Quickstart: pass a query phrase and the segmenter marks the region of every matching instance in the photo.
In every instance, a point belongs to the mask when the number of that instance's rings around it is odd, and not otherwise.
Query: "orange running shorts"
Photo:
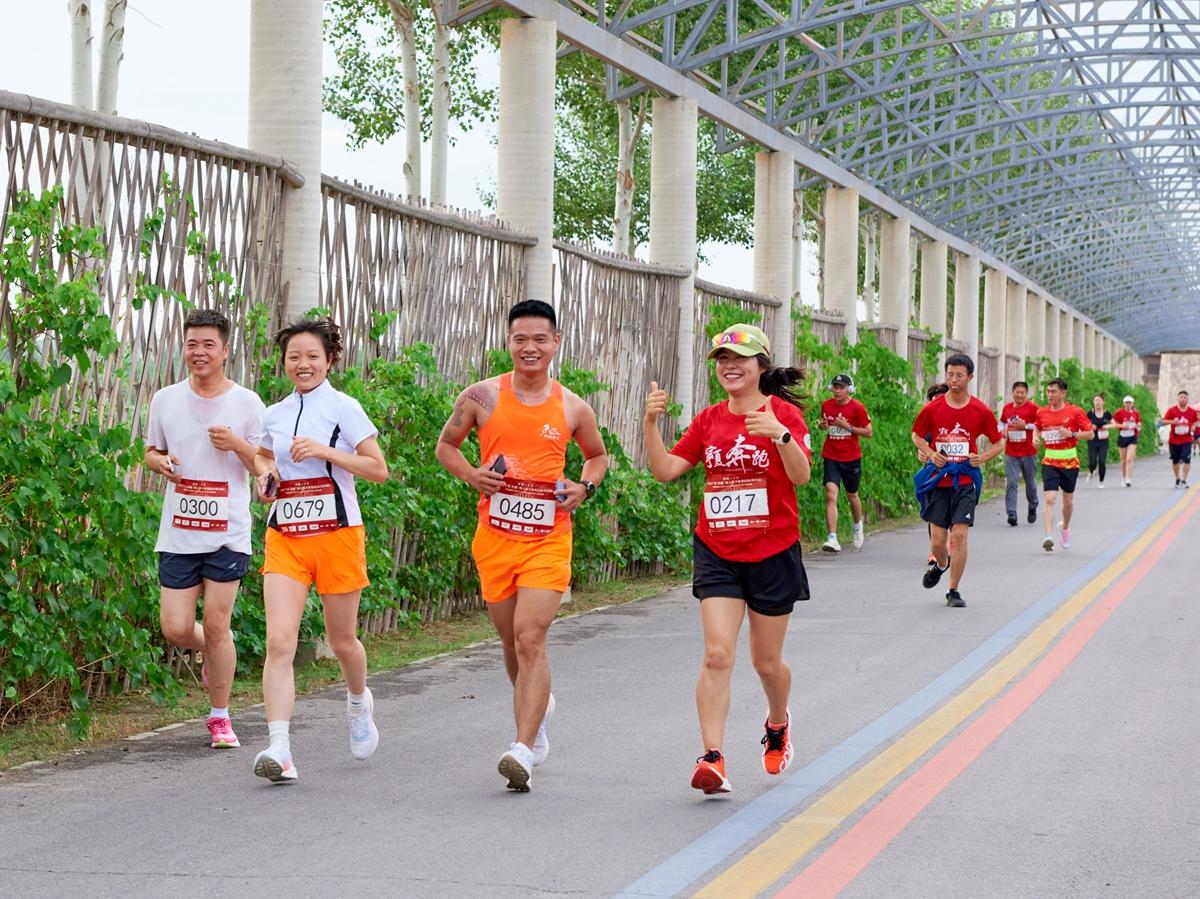
[[[513,596],[519,587],[550,590],[561,593],[565,592],[571,581],[572,531],[568,529],[554,532],[538,540],[525,541],[510,540],[480,522],[472,544],[472,554],[480,576],[482,596],[486,602],[501,602]]]
[[[282,574],[307,586],[315,583],[317,594],[324,595],[352,593],[369,585],[365,551],[365,528],[359,525],[309,536],[298,537],[283,535],[273,528],[268,528],[266,534],[264,563],[260,571],[264,574]]]

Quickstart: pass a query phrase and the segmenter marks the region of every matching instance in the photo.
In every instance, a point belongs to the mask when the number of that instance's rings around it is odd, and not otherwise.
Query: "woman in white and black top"
[[[1094,438],[1088,441],[1088,480],[1091,481],[1093,474],[1098,470],[1099,474],[1098,485],[1102,490],[1106,473],[1106,463],[1109,447],[1108,430],[1113,418],[1112,414],[1105,409],[1105,401],[1102,394],[1096,394],[1093,399],[1093,408],[1087,414],[1094,431]]]

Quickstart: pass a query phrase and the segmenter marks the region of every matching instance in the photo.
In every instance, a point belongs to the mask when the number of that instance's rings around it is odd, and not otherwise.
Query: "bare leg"
[[[348,691],[357,695],[363,693],[366,688],[367,661],[365,649],[357,636],[358,614],[361,590],[357,590],[350,593],[325,595],[321,597],[324,613],[326,636],[330,646],[338,660]]]
[[[236,667],[236,652],[230,628],[232,612],[241,581],[217,582],[206,579],[204,583],[203,629],[205,664],[212,707],[227,708]]]
[[[856,524],[862,522],[863,518],[863,513],[861,501],[857,493],[848,493],[847,496],[852,515],[852,519]]]
[[[951,531],[954,543],[954,551],[951,562],[949,588],[957,590],[966,566],[968,557],[968,543],[969,527],[964,523],[957,523],[952,526]]]
[[[720,749],[723,744],[724,731],[730,703],[730,682],[736,650],[737,636],[746,611],[745,600],[726,597],[710,597],[701,601],[700,606],[704,635],[704,656],[696,688],[696,701],[702,740],[704,749]]]
[[[551,687],[551,675],[546,654],[546,636],[561,602],[561,594],[553,590],[519,588],[516,596],[500,603],[489,604],[489,612],[505,647],[506,667],[514,684],[514,709],[517,731],[517,741],[531,747],[547,708]],[[511,654],[515,657],[516,673],[515,678],[508,660],[510,653],[507,645],[512,645]]]
[[[764,616],[749,609],[749,645],[752,662],[761,682],[768,701],[768,719],[771,723],[780,724],[785,723],[792,679],[790,668],[782,657],[783,648],[790,616]]]
[[[1044,502],[1045,508],[1043,518],[1044,533],[1048,537],[1052,536],[1053,525],[1059,492],[1057,489],[1052,491],[1046,491],[1044,495]]]
[[[267,653],[263,668],[263,688],[267,721],[290,720],[294,705],[295,691],[293,665],[298,639],[298,634],[308,592],[307,586],[283,574],[265,574],[264,579],[264,604],[265,608]]]
[[[831,483],[824,483],[825,497],[825,514],[827,525],[827,533],[837,534],[837,501],[839,489],[837,484]]]
[[[1073,511],[1073,501],[1074,497],[1073,493],[1063,492],[1062,519],[1064,529],[1069,529]]]
[[[949,531],[942,527],[930,525],[930,550],[938,566],[942,568],[947,567],[949,556],[948,539]]]
[[[201,651],[205,649],[204,629],[196,619],[197,604],[202,586],[198,584],[194,587],[179,589],[162,587],[160,591],[160,626],[165,639],[172,644],[182,649]]]

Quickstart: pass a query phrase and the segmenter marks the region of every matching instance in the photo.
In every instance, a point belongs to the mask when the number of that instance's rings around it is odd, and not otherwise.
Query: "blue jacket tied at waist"
[[[971,465],[969,461],[950,461],[939,469],[930,460],[914,476],[914,487],[921,514],[924,514],[931,494],[943,477],[948,475],[954,478],[955,485],[959,475],[966,476],[970,478],[976,494],[976,502],[980,500],[983,479],[981,469]]]

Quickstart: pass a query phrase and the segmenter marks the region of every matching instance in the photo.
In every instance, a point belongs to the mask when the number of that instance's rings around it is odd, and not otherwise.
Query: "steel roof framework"
[[[623,0],[618,3],[559,0],[561,6],[701,85],[717,97],[867,183],[912,212],[918,230],[941,230],[979,248],[1047,293],[1100,323],[1140,353],[1200,347],[1200,6],[1196,0]],[[610,75],[610,94],[623,96],[647,86],[664,87],[609,54],[627,74]],[[496,4],[494,0],[471,4],[457,0],[460,18]],[[734,123],[730,126],[758,143],[763,133]],[[499,0],[528,14],[528,0]],[[830,179],[823,166],[806,166],[821,180]]]

